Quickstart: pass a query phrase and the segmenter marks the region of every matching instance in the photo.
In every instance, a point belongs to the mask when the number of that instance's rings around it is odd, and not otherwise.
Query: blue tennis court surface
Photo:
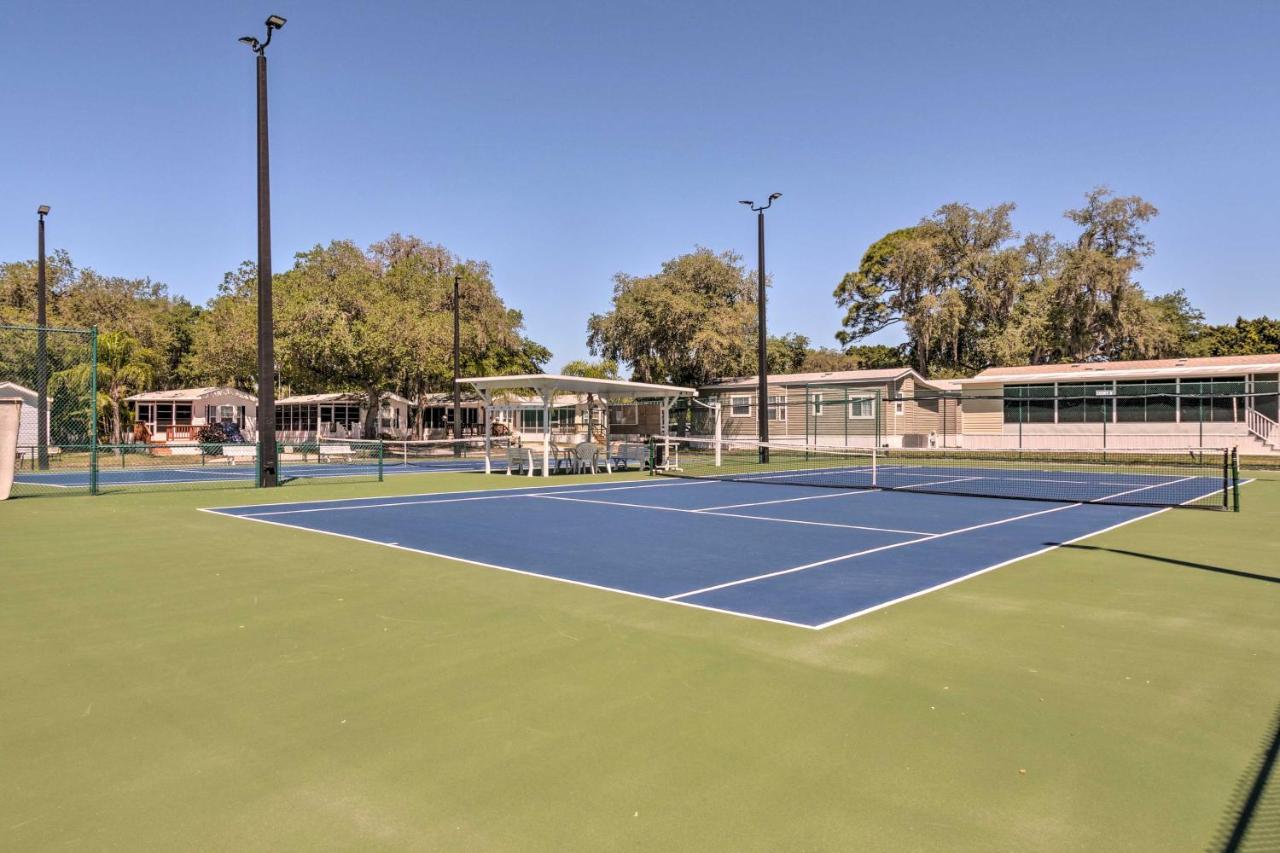
[[[114,468],[112,456],[103,453],[99,470],[99,485],[104,487],[193,483],[254,482],[257,467],[251,462],[233,465],[220,460],[204,464],[197,461],[183,465],[181,457],[159,457],[165,464],[151,464],[133,459],[128,460],[124,466]],[[377,477],[377,464],[337,462],[285,462],[280,464],[280,475],[284,480],[301,478]],[[413,473],[484,471],[484,458],[439,459],[404,462],[384,461],[383,474],[388,475]],[[22,471],[15,473],[15,483],[58,488],[88,488],[89,472],[83,469],[44,472]],[[503,470],[506,461],[495,460],[493,468]]]
[[[593,484],[220,508],[207,511],[238,518],[330,534],[663,601],[811,628],[823,628],[1067,542],[1158,512],[1150,507],[1071,503],[741,482],[651,479]]]

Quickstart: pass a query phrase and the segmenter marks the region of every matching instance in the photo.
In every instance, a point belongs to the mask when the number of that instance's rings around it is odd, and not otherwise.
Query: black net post
[[[1238,448],[1232,447],[1230,454],[1231,473],[1233,500],[1233,508],[1235,512],[1240,512],[1240,486],[1239,467]]]

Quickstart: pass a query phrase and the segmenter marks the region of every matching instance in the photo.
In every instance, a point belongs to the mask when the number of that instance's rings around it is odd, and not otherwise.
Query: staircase
[[[1259,452],[1241,447],[1242,452],[1256,452],[1271,453],[1280,452],[1280,425],[1255,409],[1249,408],[1246,412],[1246,424],[1251,444],[1259,448]]]

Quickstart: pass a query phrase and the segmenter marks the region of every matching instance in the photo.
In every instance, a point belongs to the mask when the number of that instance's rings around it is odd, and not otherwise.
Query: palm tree
[[[137,339],[122,331],[101,333],[98,339],[97,387],[98,391],[97,408],[100,416],[106,414],[110,423],[111,444],[120,445],[123,439],[123,417],[122,404],[126,396],[145,389],[153,380],[159,359],[158,353],[144,346]],[[55,379],[73,387],[87,387],[89,365],[81,365],[58,374]]]

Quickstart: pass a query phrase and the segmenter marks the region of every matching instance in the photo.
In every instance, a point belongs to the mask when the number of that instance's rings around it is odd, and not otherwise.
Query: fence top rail
[[[37,332],[41,331],[63,333],[72,333],[86,335],[94,333],[97,328],[82,328],[60,327],[29,325],[20,325],[0,324],[0,330]]]

